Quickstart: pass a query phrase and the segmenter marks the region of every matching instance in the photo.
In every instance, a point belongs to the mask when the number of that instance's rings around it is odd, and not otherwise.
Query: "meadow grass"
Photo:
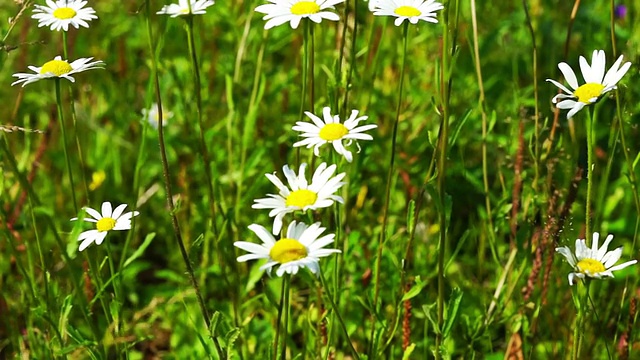
[[[268,29],[257,7],[266,1],[218,1],[202,14],[174,17],[157,13],[168,1],[89,1],[97,16],[85,27],[53,32],[31,17],[35,0],[0,2],[0,199],[0,358],[70,359],[445,359],[632,359],[640,357],[640,335],[636,328],[640,278],[637,264],[615,272],[615,278],[579,280],[569,286],[568,274],[584,275],[555,251],[565,245],[573,252],[576,238],[591,246],[592,232],[615,235],[609,249],[623,247],[621,262],[639,258],[638,126],[640,32],[634,31],[640,6],[610,2],[559,2],[543,0],[503,3],[449,0],[436,13],[437,23],[422,21],[395,26],[393,16],[374,16],[365,1],[347,0],[329,10],[340,18],[316,24],[305,18],[295,30],[287,23]],[[260,243],[254,223],[271,232],[274,221],[267,210],[253,208],[257,200],[279,191],[264,174],[273,174],[285,182],[283,165],[297,172],[305,162],[307,180],[324,163],[337,167],[332,176],[345,173],[331,206],[285,214],[279,236],[286,237],[290,222],[323,225],[323,235],[336,235],[327,248],[341,251],[318,258],[319,269],[303,268],[295,274],[265,273],[263,261],[236,261],[246,253],[236,242]],[[557,64],[565,61],[579,74],[579,55],[590,61],[593,50],[605,50],[607,70],[620,55],[633,64],[617,86],[570,118],[550,101],[559,91],[548,79],[567,84]],[[350,163],[328,143],[315,151],[293,145],[302,139],[295,123],[311,121],[306,111],[321,118],[325,106],[343,122],[357,109],[373,140],[343,142],[354,158]],[[91,244],[80,252],[78,237],[96,225],[70,218],[89,218],[87,207],[100,212],[103,201],[138,212],[126,231],[109,231],[103,244]],[[12,86],[13,74],[29,72],[27,66],[41,66],[59,54],[70,61],[90,57],[105,63],[104,68],[74,74],[75,83],[59,78]]]

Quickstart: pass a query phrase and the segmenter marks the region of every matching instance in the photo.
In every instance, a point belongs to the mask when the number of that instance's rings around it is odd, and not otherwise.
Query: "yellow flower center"
[[[73,69],[67,61],[59,60],[51,60],[43,65],[41,69],[40,74],[52,73],[58,76],[71,72]]]
[[[101,232],[112,230],[115,226],[116,224],[116,220],[112,218],[108,217],[104,217],[98,221],[96,226],[98,231]]]
[[[304,189],[300,189],[292,192],[287,197],[285,202],[286,206],[294,206],[302,208],[306,206],[311,205],[315,203],[317,199],[317,193],[309,190]]]
[[[59,8],[54,11],[53,14],[54,17],[61,20],[65,20],[73,18],[77,15],[76,11],[71,8],[67,7],[62,7],[64,8]]]
[[[189,10],[188,8],[184,8],[185,9],[181,9],[179,12],[182,14],[190,14]]]
[[[276,242],[271,249],[269,254],[271,258],[281,264],[301,259],[307,257],[307,250],[305,246],[301,244],[298,240],[286,238],[283,238]]]
[[[306,15],[315,14],[320,11],[320,6],[314,1],[300,1],[293,5],[290,10],[292,14],[297,15]]]
[[[397,8],[396,8],[394,12],[399,16],[410,17],[419,16],[423,13],[416,8],[411,6],[401,6]]]
[[[590,99],[599,97],[604,89],[604,85],[597,83],[588,83],[581,86],[574,91],[574,96],[578,97],[578,101],[588,104],[590,103]]]
[[[600,273],[605,271],[605,269],[604,265],[600,261],[593,259],[591,259],[587,258],[582,260],[577,263],[578,270],[582,273],[595,274]]]
[[[326,141],[332,141],[340,139],[348,133],[348,129],[342,124],[336,123],[331,123],[326,125],[320,130],[319,134],[320,138]]]

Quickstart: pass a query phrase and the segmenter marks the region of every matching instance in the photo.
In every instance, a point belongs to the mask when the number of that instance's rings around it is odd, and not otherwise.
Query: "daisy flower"
[[[399,27],[406,19],[412,24],[416,24],[420,20],[422,20],[433,23],[438,23],[435,12],[444,8],[443,4],[433,0],[375,0],[370,3],[370,9],[374,15],[381,16],[391,16],[396,17],[394,24]]]
[[[336,169],[336,164],[327,167],[326,163],[320,164],[314,173],[310,185],[306,179],[305,172],[307,165],[304,163],[300,166],[298,175],[286,165],[282,169],[290,187],[285,186],[281,180],[273,174],[266,174],[266,176],[279,190],[279,195],[269,194],[267,198],[257,199],[251,207],[255,209],[271,209],[269,216],[274,217],[273,234],[278,234],[282,227],[282,220],[284,215],[299,210],[303,211],[324,208],[332,205],[335,201],[343,203],[343,198],[333,194],[346,183],[340,181],[345,177],[345,173],[341,173],[333,177],[332,176]]]
[[[621,55],[605,75],[605,54],[603,50],[594,50],[590,67],[586,59],[581,55],[579,59],[582,75],[586,84],[579,86],[575,73],[567,63],[562,62],[558,64],[558,67],[573,90],[572,91],[560,83],[552,79],[546,79],[562,90],[566,94],[558,94],[551,100],[560,109],[571,109],[567,115],[567,119],[571,118],[585,106],[595,102],[604,94],[612,90],[617,88],[616,85],[630,68],[631,63],[627,62],[621,67],[623,56]]]
[[[42,67],[28,66],[29,69],[35,72],[35,74],[25,73],[17,73],[12,76],[20,79],[11,84],[12,86],[21,82],[23,87],[28,84],[36,82],[42,79],[57,78],[64,78],[75,83],[75,79],[70,75],[89,70],[103,68],[105,63],[101,61],[90,62],[94,58],[81,58],[70,63],[66,60],[62,60],[60,56],[56,56],[55,59],[47,62]]]
[[[308,18],[315,23],[319,23],[324,19],[338,21],[339,17],[336,13],[324,10],[334,9],[334,5],[344,2],[344,0],[313,0],[309,1],[299,0],[267,0],[271,3],[261,5],[255,8],[256,12],[266,14],[262,20],[268,20],[264,28],[269,29],[283,24],[289,21],[292,28],[296,29],[303,18]]]
[[[273,266],[279,265],[276,274],[280,277],[285,273],[296,274],[300,268],[308,268],[314,275],[319,273],[319,258],[328,256],[333,253],[338,253],[342,251],[335,249],[325,249],[324,247],[334,242],[335,235],[331,234],[319,237],[325,230],[319,222],[309,226],[303,223],[298,223],[294,221],[288,226],[286,238],[277,240],[262,225],[253,224],[248,227],[262,240],[262,244],[257,244],[250,242],[234,242],[235,246],[250,253],[238,257],[237,262],[260,259],[268,259],[267,263],[261,266],[259,270],[266,270],[270,276]]]
[[[38,20],[38,27],[49,26],[51,31],[59,31],[61,29],[67,32],[70,24],[77,29],[81,26],[88,28],[89,26],[88,21],[99,18],[95,15],[95,10],[90,7],[85,7],[88,1],[78,0],[46,0],[46,6],[42,5],[34,5],[34,9],[32,18]]]
[[[586,279],[585,277],[600,279],[604,277],[614,277],[613,272],[637,263],[637,260],[633,260],[617,265],[614,264],[620,259],[622,252],[622,246],[612,251],[608,251],[608,245],[613,239],[613,235],[609,234],[601,247],[598,247],[599,233],[595,232],[592,237],[592,249],[587,248],[586,239],[577,239],[575,245],[575,254],[566,246],[556,248],[556,252],[564,256],[575,271],[569,274],[568,278],[570,286],[574,284],[574,278]]]
[[[165,14],[169,15],[174,18],[179,16],[194,15],[200,15],[206,13],[206,8],[215,4],[213,0],[190,0],[191,13],[189,10],[189,3],[185,0],[179,0],[178,4],[165,5],[157,14]]]
[[[324,120],[309,112],[304,113],[314,122],[297,122],[292,129],[303,133],[300,135],[306,139],[294,143],[293,147],[305,146],[308,148],[314,147],[314,155],[319,156],[319,148],[326,143],[331,143],[338,154],[343,155],[349,163],[353,158],[351,152],[345,148],[342,141],[347,140],[346,146],[349,146],[352,140],[373,140],[372,136],[362,132],[378,127],[373,124],[358,127],[359,122],[367,119],[367,116],[358,117],[358,111],[353,109],[351,115],[342,125],[338,115],[331,116],[331,111],[329,107],[323,107],[323,114]]]
[[[159,121],[159,116],[158,105],[157,103],[153,103],[150,109],[143,109],[142,114],[145,120],[153,127],[157,129]],[[169,111],[166,111],[163,106],[163,127],[167,125],[167,121],[173,117],[173,113]]]
[[[121,204],[112,211],[112,206],[110,202],[102,202],[101,213],[96,210],[87,207],[83,208],[85,212],[92,217],[81,219],[88,222],[96,223],[96,229],[83,232],[78,236],[78,241],[82,241],[78,251],[83,251],[92,243],[101,244],[110,230],[127,230],[131,229],[131,217],[139,215],[138,211],[123,213],[127,205]],[[71,221],[79,220],[77,218],[72,218]]]

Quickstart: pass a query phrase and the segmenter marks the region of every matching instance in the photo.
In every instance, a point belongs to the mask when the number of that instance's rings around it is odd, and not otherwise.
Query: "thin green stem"
[[[307,21],[309,24],[309,37],[310,41],[309,64],[309,78],[310,84],[309,86],[310,90],[309,95],[310,107],[310,111],[313,113],[315,110],[315,57],[315,46],[314,25],[311,21]]]
[[[380,287],[380,272],[382,253],[384,244],[386,237],[386,229],[388,221],[388,216],[391,198],[390,194],[394,175],[395,151],[397,140],[397,134],[399,121],[402,105],[402,101],[407,50],[408,44],[408,22],[405,22],[403,29],[403,43],[397,105],[396,110],[396,115],[393,127],[392,134],[389,163],[385,193],[385,204],[383,210],[383,217],[381,230],[379,238],[375,268],[374,293],[372,308],[373,314],[372,318],[370,336],[370,345],[369,354],[372,359],[377,351],[374,347],[374,342],[376,318],[375,313],[377,309]]]
[[[64,152],[67,170],[70,183],[70,187],[71,191],[74,208],[74,213],[77,214],[78,212],[78,207],[75,193],[75,189],[72,170],[69,156],[67,148],[67,142],[63,111],[62,107],[60,79],[56,77],[55,82],[55,87],[57,108],[62,138],[62,145]]]
[[[276,324],[276,331],[274,339],[273,350],[273,359],[277,359],[278,355],[278,351],[279,345],[280,340],[282,319],[284,314],[285,308],[285,301],[286,293],[288,290],[289,276],[287,273],[283,278],[282,282],[280,298],[280,304],[278,310],[278,314]]]
[[[280,360],[286,360],[286,349],[288,334],[288,328],[290,309],[291,303],[290,305],[291,286],[290,288],[291,278],[291,274],[286,274],[284,279],[285,285],[283,311],[284,311],[283,328],[282,347],[280,353]]]
[[[592,216],[593,178],[595,167],[593,149],[595,140],[594,133],[594,129],[597,113],[596,109],[594,109],[593,113],[587,110],[588,116],[586,123],[587,158],[587,197],[585,206],[586,228],[585,233],[588,238],[592,232]]]
[[[344,321],[341,315],[338,307],[336,304],[327,284],[321,269],[318,272],[323,287],[327,293],[327,297],[329,298],[332,308],[333,312],[336,316],[341,327],[343,331],[353,356],[356,360],[360,359],[359,355],[354,346],[351,340],[347,329]]]

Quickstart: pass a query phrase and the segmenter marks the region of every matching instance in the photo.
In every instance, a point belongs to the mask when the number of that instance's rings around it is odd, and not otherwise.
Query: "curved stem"
[[[340,324],[346,338],[351,351],[353,356],[357,360],[361,359],[360,358],[358,353],[353,345],[349,335],[344,321],[335,302],[327,284],[321,269],[319,271],[319,276],[323,287],[327,293],[327,297],[329,298],[332,308],[333,312],[336,316]]]

